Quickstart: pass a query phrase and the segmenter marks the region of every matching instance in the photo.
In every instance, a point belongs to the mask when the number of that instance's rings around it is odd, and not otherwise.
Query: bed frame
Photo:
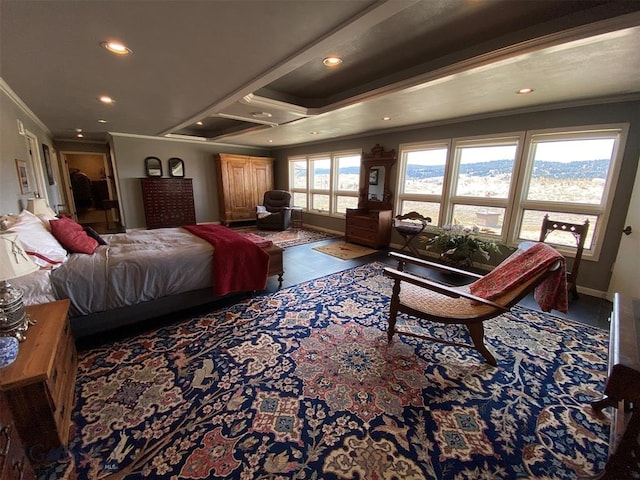
[[[164,315],[211,303],[234,296],[234,294],[222,297],[215,297],[211,287],[164,297],[154,300],[116,309],[70,318],[71,329],[76,339],[92,336]],[[283,249],[275,245],[271,245],[267,247],[261,247],[270,255],[269,276],[278,275],[279,286],[282,285],[284,272],[283,265]]]

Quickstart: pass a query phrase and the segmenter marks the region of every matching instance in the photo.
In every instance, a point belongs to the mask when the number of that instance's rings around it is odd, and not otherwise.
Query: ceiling
[[[560,106],[640,98],[640,1],[542,0],[320,0],[170,1],[150,0],[42,1],[0,0],[0,75],[3,87],[21,100],[57,139],[75,139],[80,128],[84,141],[105,141],[107,133],[148,136],[173,136],[206,142],[274,148],[412,126]],[[132,50],[131,56],[117,56],[100,47],[101,41],[120,40]],[[322,59],[331,54],[339,55],[344,63],[331,69],[323,65]],[[114,98],[115,104],[105,106],[96,99],[105,94]],[[515,93],[524,86],[535,89],[527,95]]]

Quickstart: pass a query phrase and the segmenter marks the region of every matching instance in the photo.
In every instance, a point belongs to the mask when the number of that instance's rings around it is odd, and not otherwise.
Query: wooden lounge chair
[[[464,271],[402,254],[391,252],[390,256],[398,261],[398,268],[385,267],[384,274],[394,279],[387,336],[390,343],[395,334],[406,335],[458,346],[475,349],[480,352],[489,364],[496,366],[496,359],[484,344],[484,321],[508,311],[522,299],[547,279],[555,282],[544,287],[536,297],[543,310],[555,309],[566,311],[567,296],[566,289],[566,273],[563,256],[551,247],[543,243],[529,244],[529,250],[519,249],[491,272],[484,276]],[[465,324],[474,345],[454,342],[395,328],[399,311],[422,321],[428,321],[446,324]],[[464,274],[476,280],[472,283],[458,287],[448,285],[416,275],[412,266],[412,273],[405,271],[406,264],[446,272]]]

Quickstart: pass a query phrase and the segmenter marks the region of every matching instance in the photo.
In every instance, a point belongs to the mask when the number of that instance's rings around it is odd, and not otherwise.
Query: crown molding
[[[0,76],[0,91],[4,92],[15,105],[32,121],[51,138],[54,137],[52,133],[49,129],[36,115],[20,98]]]

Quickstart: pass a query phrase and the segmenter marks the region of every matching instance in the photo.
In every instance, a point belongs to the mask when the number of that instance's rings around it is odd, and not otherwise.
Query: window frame
[[[478,136],[458,137],[400,144],[399,149],[399,163],[394,200],[394,215],[402,214],[400,206],[406,201],[440,203],[439,217],[433,219],[433,224],[441,226],[451,223],[455,205],[494,206],[505,209],[501,235],[480,235],[508,246],[515,247],[524,240],[519,235],[525,210],[536,210],[551,214],[556,213],[593,215],[597,217],[596,225],[590,224],[590,229],[594,229],[591,247],[585,248],[583,257],[597,261],[601,252],[604,233],[607,227],[628,135],[629,123],[616,123],[546,129],[527,130]],[[582,138],[614,138],[615,142],[600,205],[544,201],[532,201],[525,198],[533,169],[532,142],[552,138],[578,139]],[[485,198],[455,195],[461,155],[458,147],[490,145],[497,145],[516,140],[516,149],[508,198]],[[408,153],[447,147],[442,191],[441,195],[410,193],[404,192]],[[558,250],[568,256],[574,256],[576,248],[559,245]]]
[[[347,149],[334,152],[299,155],[288,157],[289,185],[289,189],[293,195],[297,193],[306,195],[307,205],[302,210],[319,215],[344,218],[347,213],[337,212],[338,197],[352,197],[358,199],[360,194],[360,180],[362,168],[362,151],[355,149]],[[356,190],[346,190],[338,188],[339,182],[338,180],[339,174],[338,168],[340,159],[347,157],[355,157],[359,157],[358,186]],[[329,185],[329,189],[321,189],[313,187],[313,176],[312,165],[315,160],[328,160],[330,164]],[[294,174],[293,163],[306,161],[307,171],[306,188],[294,187]],[[312,204],[313,195],[327,195],[329,198],[329,208],[327,211],[311,208]]]
[[[592,241],[590,246],[585,246],[583,257],[598,261],[601,253],[604,234],[607,228],[615,193],[615,186],[618,181],[628,134],[629,126],[628,122],[620,124],[609,124],[534,130],[526,132],[525,147],[522,156],[521,176],[518,180],[518,187],[514,200],[517,204],[517,209],[510,228],[509,237],[511,244],[515,245],[524,240],[520,236],[521,225],[525,210],[541,211],[550,214],[552,219],[553,213],[564,214],[594,215],[598,220],[594,223],[590,223],[589,228],[592,232]],[[576,139],[578,136],[584,139],[593,138],[614,138],[614,146],[600,204],[592,204],[580,203],[570,204],[559,202],[535,200],[527,200],[528,186],[527,180],[531,178],[534,163],[533,152],[534,139]],[[553,245],[560,251],[566,255],[572,256],[575,252],[576,248],[559,245]]]
[[[494,135],[488,135],[469,137],[463,137],[452,139],[452,147],[450,152],[451,170],[448,188],[451,193],[445,213],[445,217],[450,223],[453,219],[453,213],[455,205],[462,205],[486,207],[494,207],[504,209],[504,215],[502,231],[499,235],[483,234],[483,236],[506,244],[508,240],[508,228],[512,220],[513,202],[517,188],[517,179],[521,168],[520,159],[522,155],[525,132],[510,132],[498,136]],[[461,150],[457,147],[477,147],[510,145],[516,143],[510,182],[507,198],[494,198],[455,195],[461,164]]]
[[[399,161],[396,188],[396,194],[394,200],[394,215],[400,215],[402,210],[398,207],[405,201],[412,201],[428,203],[438,203],[441,205],[439,218],[433,218],[431,223],[440,225],[444,217],[442,205],[443,205],[443,199],[448,196],[449,189],[448,185],[450,172],[447,168],[451,152],[451,139],[447,140],[437,140],[425,142],[416,142],[408,144],[400,144],[398,157]],[[403,181],[407,168],[408,154],[412,152],[431,150],[437,150],[442,148],[446,149],[445,169],[443,177],[443,186],[440,194],[422,193],[405,193],[406,182]]]

